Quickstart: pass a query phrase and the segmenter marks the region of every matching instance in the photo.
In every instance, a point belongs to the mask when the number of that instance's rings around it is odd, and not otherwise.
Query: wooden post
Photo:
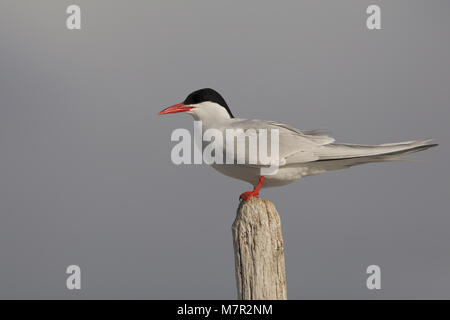
[[[243,300],[287,300],[284,249],[280,219],[275,207],[272,202],[255,197],[246,202],[241,202],[237,211],[237,215],[232,227],[238,299]]]

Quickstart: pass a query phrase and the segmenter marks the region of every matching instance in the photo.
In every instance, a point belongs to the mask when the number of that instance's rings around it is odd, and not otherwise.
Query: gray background
[[[197,299],[236,298],[231,228],[239,194],[250,187],[242,182],[225,177],[206,166],[175,166],[170,162],[171,130],[182,127],[192,130],[192,119],[187,115],[155,116],[165,106],[181,102],[190,91],[207,86],[220,90],[237,116],[281,121],[302,129],[329,128],[339,142],[378,143],[433,137],[441,146],[414,156],[414,162],[371,164],[308,178],[287,187],[263,190],[262,197],[273,201],[281,214],[285,241],[289,298],[450,298],[450,196],[449,146],[450,92],[449,1],[76,1],[82,8],[82,31],[70,31],[65,28],[66,8],[73,1],[10,1],[0,3],[0,298],[170,298]],[[383,31],[369,31],[365,26],[366,8],[371,3],[381,4]],[[72,263],[82,268],[82,291],[67,291],[65,268]],[[366,266],[380,264],[382,275],[380,291],[366,289]]]

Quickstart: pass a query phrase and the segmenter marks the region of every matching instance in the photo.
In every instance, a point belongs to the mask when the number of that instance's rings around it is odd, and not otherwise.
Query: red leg
[[[259,182],[252,191],[247,191],[243,193],[240,195],[240,199],[242,199],[246,201],[246,202],[252,197],[258,196],[259,192],[260,189],[265,180],[264,176],[262,176],[259,178]]]

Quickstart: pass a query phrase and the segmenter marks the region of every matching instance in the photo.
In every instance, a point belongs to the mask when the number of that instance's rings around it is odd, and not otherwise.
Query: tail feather
[[[358,153],[347,152],[344,158],[342,153],[338,157],[330,155],[324,159],[319,160],[307,163],[308,171],[307,175],[313,175],[322,173],[327,171],[343,169],[362,164],[379,162],[396,161],[404,160],[403,157],[408,154],[428,149],[438,145],[436,144],[429,144],[430,140],[422,140],[420,141],[415,141],[407,143],[402,143],[385,145],[380,147],[394,147],[394,149],[378,148],[375,146],[370,146],[370,155],[375,151],[379,152],[373,155],[359,156],[355,156],[355,154],[361,154],[361,149],[369,153],[369,150],[363,148],[367,146],[358,146],[355,148],[360,149]],[[404,144],[400,149],[394,150],[397,148]],[[344,146],[349,147],[349,144]]]
[[[431,144],[432,139],[424,139],[422,140],[410,141],[377,145],[366,145],[344,144],[336,144],[334,143],[324,146],[318,155],[319,157],[319,161],[348,159],[370,157],[385,157],[387,161],[389,157],[397,158],[400,156],[415,152],[421,151],[438,145],[436,144]]]

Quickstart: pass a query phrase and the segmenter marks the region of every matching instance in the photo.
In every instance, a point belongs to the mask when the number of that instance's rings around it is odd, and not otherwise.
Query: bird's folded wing
[[[304,163],[318,160],[319,158],[316,154],[322,146],[333,142],[335,140],[322,130],[302,131],[284,124],[271,121],[235,119],[238,120],[232,122],[230,129],[243,129],[241,134],[247,137],[256,135],[259,143],[260,136],[258,134],[261,129],[265,129],[267,133],[267,144],[268,154],[270,154],[271,136],[271,130],[278,129],[279,145],[279,165],[281,166],[292,163]],[[264,166],[258,154],[258,160],[253,166],[259,167]],[[245,163],[249,165],[248,148],[246,144],[246,150]],[[237,162],[237,153],[235,148],[234,157]],[[228,147],[226,152],[231,151]]]
[[[324,145],[329,144],[335,141],[335,139],[331,136],[329,131],[321,129],[308,130],[306,131],[297,129],[285,124],[272,121],[267,121],[267,123],[274,127],[279,128],[286,129],[294,133],[307,138],[315,142],[320,145]]]

